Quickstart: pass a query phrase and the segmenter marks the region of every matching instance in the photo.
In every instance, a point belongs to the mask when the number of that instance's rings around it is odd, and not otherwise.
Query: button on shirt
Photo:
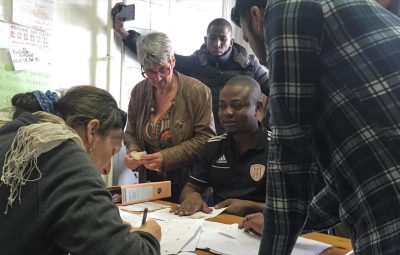
[[[234,198],[265,203],[266,167],[267,159],[266,155],[268,148],[268,136],[269,132],[263,128],[259,128],[255,137],[254,143],[249,150],[240,155],[235,149],[233,137],[226,133],[222,135],[211,138],[205,145],[203,150],[194,165],[193,170],[189,178],[189,182],[199,186],[208,187],[213,187],[214,203],[216,204],[228,198]]]
[[[270,101],[272,135],[269,149],[268,176],[264,231],[259,254],[289,254],[307,219],[306,229],[328,227],[340,218],[351,231],[355,254],[400,254],[400,19],[379,6],[375,1],[345,0],[303,0],[293,1],[276,0],[267,2],[264,19],[265,46],[268,52],[267,60],[270,64]],[[328,186],[319,194],[311,205],[313,184],[318,167],[322,172]]]

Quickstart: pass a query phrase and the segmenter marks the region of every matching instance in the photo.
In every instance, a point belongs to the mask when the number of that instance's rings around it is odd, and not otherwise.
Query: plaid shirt
[[[268,0],[264,20],[265,45],[268,53],[267,60],[270,64],[271,108],[272,137],[270,145],[264,232],[259,254],[289,254],[302,230],[322,229],[333,225],[341,219],[351,230],[354,249],[357,254],[400,254],[400,19],[385,10],[372,0]],[[321,169],[328,186],[314,200],[310,206],[317,169]]]

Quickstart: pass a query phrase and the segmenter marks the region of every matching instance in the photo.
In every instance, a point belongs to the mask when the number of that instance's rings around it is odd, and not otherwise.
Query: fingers
[[[232,203],[232,199],[227,199],[223,201],[214,206],[216,209],[227,207]]]
[[[205,213],[211,213],[213,211],[212,208],[208,207],[206,203],[203,203],[202,211]]]
[[[160,172],[160,164],[156,163],[152,164],[144,164],[144,165],[146,168],[147,169],[158,172]]]
[[[170,212],[176,215],[181,216],[188,216],[193,214],[197,211],[191,209],[187,207],[183,207],[179,205],[176,206],[170,209]]]
[[[161,239],[162,234],[161,233],[161,228],[159,224],[154,220],[148,220],[144,225],[139,228],[139,230],[147,232],[151,234],[158,239],[159,242]]]
[[[121,2],[118,3],[117,2],[113,8],[112,8],[111,12],[113,19],[117,13],[121,11],[122,6],[123,6],[125,5]]]
[[[263,230],[263,225],[264,221],[263,214],[261,213],[255,213],[246,216],[243,221],[239,226],[240,229],[244,229],[244,231],[249,231],[254,233],[258,235],[261,235]]]

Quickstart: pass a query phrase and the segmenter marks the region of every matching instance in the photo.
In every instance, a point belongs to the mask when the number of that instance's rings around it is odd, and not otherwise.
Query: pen
[[[143,214],[143,216],[141,226],[143,226],[145,224],[147,216],[148,210],[148,208],[145,208]]]

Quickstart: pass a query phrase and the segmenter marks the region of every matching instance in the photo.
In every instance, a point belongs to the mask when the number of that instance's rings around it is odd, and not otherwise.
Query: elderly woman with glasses
[[[126,165],[131,169],[139,172],[140,182],[170,180],[172,184],[172,197],[168,200],[178,203],[180,192],[187,180],[191,165],[196,156],[201,150],[205,142],[215,134],[214,122],[212,112],[211,94],[210,89],[198,80],[184,75],[174,71],[175,59],[170,40],[165,33],[154,32],[140,37],[137,44],[138,52],[138,59],[142,67],[142,74],[145,79],[136,85],[132,90],[128,113],[128,122],[126,132],[126,144],[128,153],[125,158]]]

